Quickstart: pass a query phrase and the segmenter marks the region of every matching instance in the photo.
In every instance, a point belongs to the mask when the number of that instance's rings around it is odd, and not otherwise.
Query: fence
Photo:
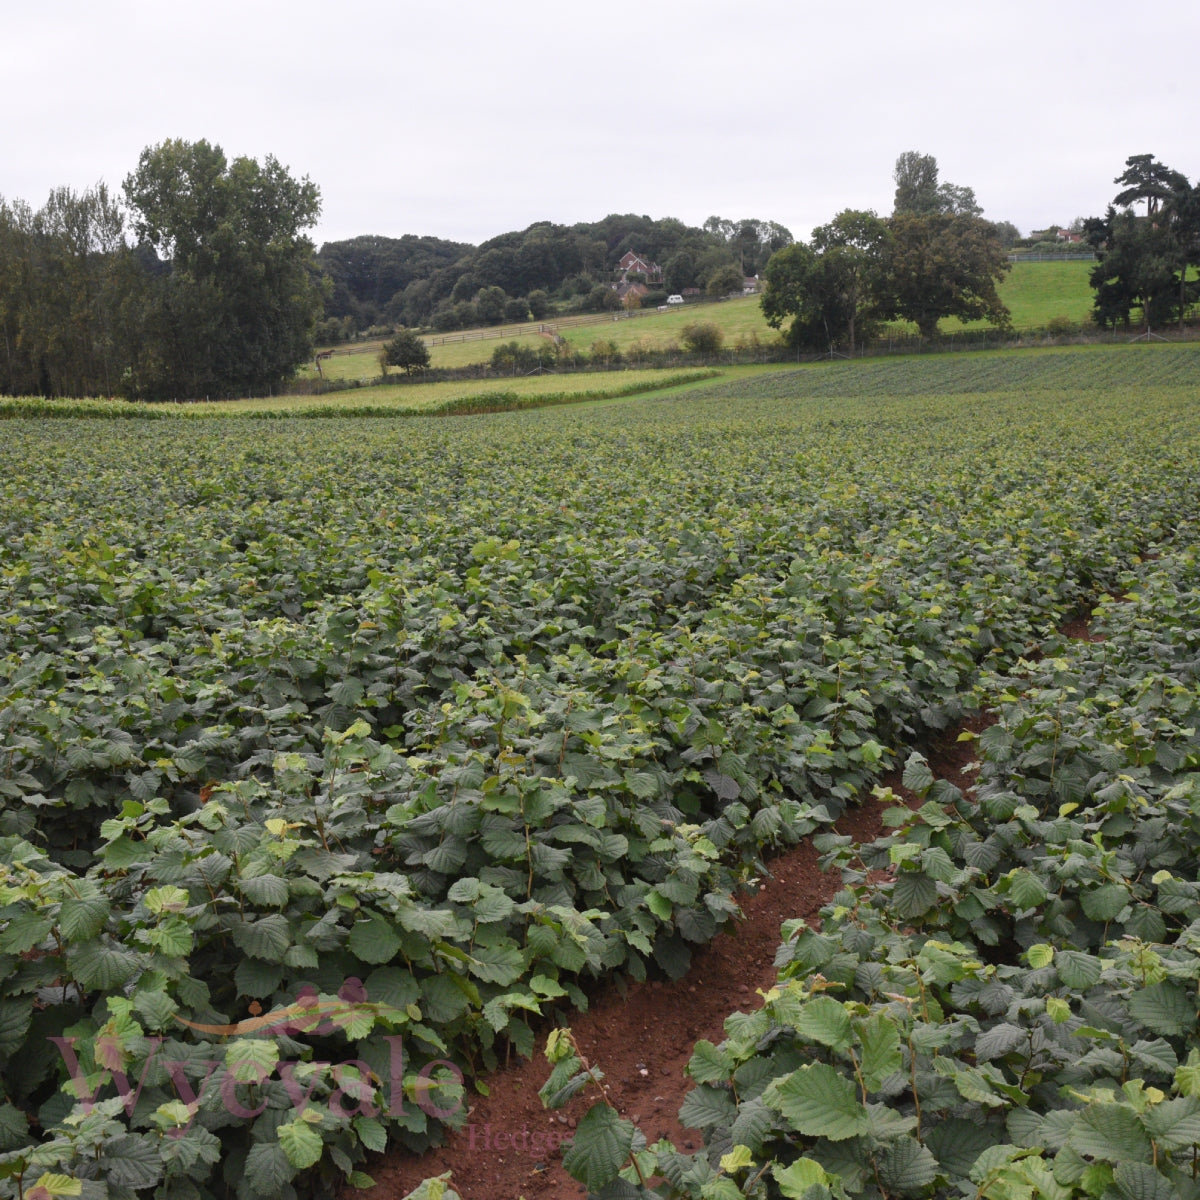
[[[424,336],[424,340],[429,347],[485,340],[505,340],[532,335],[554,336],[559,330],[594,325],[606,325],[619,321],[659,315],[658,308],[647,308],[583,314],[555,318],[553,322],[532,322]],[[333,350],[334,355],[378,354],[381,342],[377,340],[360,346],[338,347]],[[730,297],[687,300],[685,307],[690,308],[701,305],[719,303]],[[681,311],[677,305],[673,311]]]
[[[1065,251],[1061,252],[1026,253],[1012,252],[1007,255],[1009,263],[1030,262],[1065,262],[1076,261],[1091,262],[1096,261],[1098,257],[1095,252],[1074,252]]]

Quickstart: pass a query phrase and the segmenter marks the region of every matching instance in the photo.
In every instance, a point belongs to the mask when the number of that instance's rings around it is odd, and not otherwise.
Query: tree
[[[1175,319],[1181,323],[1200,286],[1196,280],[1188,278],[1190,267],[1200,263],[1200,187],[1193,188],[1184,176],[1145,154],[1128,157],[1125,171],[1113,181],[1124,186],[1109,206],[1104,218],[1091,218],[1083,223],[1089,243],[1101,252],[1101,259],[1091,271],[1090,280],[1095,292],[1092,318],[1102,326],[1122,324],[1129,327],[1133,307],[1140,307],[1146,331]],[[1138,216],[1131,206],[1145,202],[1146,216]]]
[[[504,322],[509,323],[518,323],[525,322],[530,316],[529,304],[526,299],[514,297],[506,300],[504,304]]]
[[[306,178],[296,181],[272,155],[261,164],[243,156],[228,162],[220,146],[174,139],[143,151],[137,170],[125,179],[124,194],[134,213],[134,230],[165,268],[155,279],[148,304],[145,351],[134,365],[135,391],[149,397],[228,395],[277,387],[310,355],[314,325],[324,305],[311,242],[302,232],[314,224],[321,208],[318,188]]]
[[[891,217],[885,273],[888,296],[882,307],[886,314],[915,322],[922,337],[931,338],[937,336],[939,319],[954,316],[966,321],[982,319],[1003,327],[1009,325],[1010,313],[999,298],[996,286],[1011,266],[992,224],[976,216],[935,213],[924,215],[904,213]]]
[[[1010,248],[1021,239],[1021,232],[1013,223],[1006,221],[995,221],[990,223],[1004,248]]]
[[[409,375],[426,370],[430,364],[430,352],[424,340],[412,330],[402,329],[384,346],[385,365],[399,367]]]
[[[791,346],[825,350],[845,345],[851,353],[870,328],[879,308],[888,226],[872,212],[845,210],[824,226],[815,229],[810,244],[795,243],[775,254],[765,268],[766,287],[760,304],[769,324],[778,329],[787,317],[793,318],[785,337]]]
[[[536,289],[528,294],[527,300],[528,308],[534,320],[539,321],[543,320],[549,311],[549,297],[546,291],[541,289]]]
[[[706,294],[712,297],[722,297],[734,292],[741,294],[744,276],[737,266],[730,264],[717,269],[710,274],[706,280],[705,286]]]
[[[1186,177],[1159,162],[1150,154],[1133,155],[1126,159],[1126,170],[1113,182],[1124,185],[1123,189],[1114,199],[1113,204],[1119,208],[1128,208],[1139,202],[1146,202],[1146,217],[1153,217],[1164,203],[1169,201],[1178,192],[1189,187]]]
[[[904,214],[928,215],[937,214],[980,216],[982,211],[971,188],[938,181],[939,170],[936,158],[930,155],[922,155],[915,151],[906,151],[896,159],[893,176],[896,186],[893,211],[895,215]]]
[[[938,166],[936,158],[931,155],[922,155],[915,151],[905,151],[899,155],[895,163],[893,174],[895,189],[893,210],[895,214],[906,213],[925,214],[939,211],[938,186]]]
[[[124,239],[124,217],[104,183],[80,194],[68,188],[54,188],[43,208],[35,213],[25,204],[0,202],[0,392],[82,396],[115,393],[121,389],[123,372],[139,339],[144,277],[138,261]]]
[[[484,324],[498,324],[505,319],[504,312],[505,304],[508,298],[502,288],[498,286],[488,286],[480,289],[475,298],[475,308],[480,322]]]

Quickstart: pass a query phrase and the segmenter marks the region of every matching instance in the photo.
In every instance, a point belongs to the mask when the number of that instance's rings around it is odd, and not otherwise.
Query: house
[[[662,268],[657,264],[649,261],[632,251],[628,251],[622,256],[617,268],[618,273],[622,281],[626,281],[630,274],[640,274],[644,276],[647,283],[656,284],[662,284]]]
[[[1073,244],[1081,243],[1084,241],[1082,234],[1071,232],[1067,230],[1059,229],[1055,235],[1058,242]]]
[[[743,284],[743,295],[749,295],[756,294],[759,290],[760,284],[759,277],[756,275],[752,277],[744,277]]]

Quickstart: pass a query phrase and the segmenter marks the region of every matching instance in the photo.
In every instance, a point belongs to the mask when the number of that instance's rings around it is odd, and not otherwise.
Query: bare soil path
[[[587,1012],[571,1017],[571,1029],[588,1060],[604,1071],[611,1101],[653,1141],[664,1136],[686,1150],[700,1147],[701,1135],[680,1125],[676,1116],[692,1083],[684,1072],[697,1040],[722,1041],[724,1019],[734,1011],[758,1006],[757,990],[767,990],[775,980],[774,958],[783,921],[798,918],[813,920],[841,886],[838,875],[821,873],[816,850],[807,840],[772,859],[765,885],[742,901],[743,920],[694,953],[691,969],[683,980],[629,983],[617,978],[599,990]],[[587,1193],[562,1169],[560,1143],[596,1098],[587,1092],[557,1114],[545,1111],[537,1094],[550,1069],[540,1053],[541,1037],[537,1056],[487,1077],[488,1097],[472,1095],[468,1124],[442,1147],[419,1157],[392,1154],[366,1168],[377,1182],[369,1200],[401,1200],[425,1178],[452,1171],[452,1187],[466,1200],[555,1200]],[[942,734],[926,751],[934,774],[968,791],[973,780],[963,769],[973,757],[973,743],[956,741],[961,728],[981,729],[989,722],[985,716]],[[865,843],[880,835],[883,805],[870,798],[838,820],[836,830]],[[910,801],[896,771],[882,782]]]

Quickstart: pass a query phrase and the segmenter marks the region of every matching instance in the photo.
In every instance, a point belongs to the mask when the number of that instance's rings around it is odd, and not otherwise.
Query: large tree
[[[971,188],[950,183],[939,183],[939,168],[935,156],[906,151],[899,155],[894,166],[893,179],[895,183],[893,214],[935,215],[933,214],[980,216],[982,211]]]
[[[1123,185],[1123,190],[1114,197],[1114,205],[1118,208],[1128,208],[1143,201],[1146,205],[1146,217],[1153,217],[1165,202],[1169,202],[1174,195],[1189,186],[1186,177],[1156,160],[1151,153],[1127,157],[1124,173],[1114,179],[1114,183]]]
[[[1090,277],[1095,293],[1093,316],[1100,325],[1130,325],[1132,309],[1139,308],[1147,331],[1175,319],[1181,321],[1200,288],[1198,281],[1189,277],[1189,268],[1200,264],[1200,187],[1192,187],[1185,176],[1157,161],[1151,154],[1129,156],[1123,173],[1113,181],[1122,186],[1103,218],[1093,218],[1084,223],[1088,239],[1102,254]],[[1145,216],[1138,216],[1134,206],[1145,203]]]
[[[884,286],[883,272],[888,238],[887,224],[871,212],[845,210],[827,224],[814,230],[810,243],[795,243],[774,254],[765,270],[766,285],[761,304],[769,324],[778,329],[790,316],[791,320],[785,336],[791,346],[822,350],[846,347],[851,354],[870,330]]]
[[[935,213],[923,215],[904,213],[891,217],[886,272],[889,297],[884,307],[894,316],[914,322],[923,338],[936,337],[940,319],[954,316],[966,321],[982,319],[1003,327],[1009,324],[1010,314],[998,295],[997,284],[1009,270],[1008,259],[993,225],[976,215]]]
[[[147,316],[146,343],[134,370],[134,391],[146,396],[228,396],[278,387],[310,354],[313,329],[323,303],[310,241],[303,231],[314,225],[320,209],[318,188],[306,178],[297,181],[272,155],[261,164],[243,156],[229,162],[219,146],[175,139],[143,151],[137,169],[125,181],[125,196],[134,213],[134,231],[167,268],[155,282]]]
[[[80,194],[68,188],[55,188],[44,207],[35,213],[26,204],[0,202],[0,392],[82,395],[113,394],[121,388],[123,371],[138,335],[142,273],[123,236],[123,214],[103,183]]]

